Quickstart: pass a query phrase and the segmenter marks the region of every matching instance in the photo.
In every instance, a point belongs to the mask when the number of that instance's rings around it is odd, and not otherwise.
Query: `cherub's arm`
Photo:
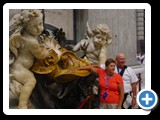
[[[79,42],[74,46],[72,50],[75,52],[80,50],[81,45],[81,41]]]
[[[88,39],[83,39],[75,45],[73,49],[74,52],[75,50],[75,52],[81,49],[81,50],[86,51],[87,48],[89,44]]]
[[[38,42],[39,41],[33,41],[29,43],[29,48],[32,54],[33,54],[35,58],[40,59],[44,59],[49,56],[50,51],[51,50],[41,46]]]
[[[82,68],[79,68],[79,70],[87,70],[92,71],[96,73],[97,73],[98,69],[100,68],[99,65],[89,65],[91,66],[86,66]]]

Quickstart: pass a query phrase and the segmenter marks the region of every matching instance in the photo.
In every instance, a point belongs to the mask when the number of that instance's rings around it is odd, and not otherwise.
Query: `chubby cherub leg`
[[[22,70],[17,72],[15,71],[14,70],[14,74],[13,74],[15,78],[18,82],[22,83],[23,85],[20,92],[19,99],[19,103],[18,108],[21,109],[27,109],[29,108],[28,104],[29,98],[36,84],[36,80],[32,72],[27,69],[23,68]]]
[[[35,87],[36,81],[36,80],[32,78],[33,79],[27,80],[27,81],[21,89],[19,99],[19,103],[18,108],[21,109],[25,109],[29,108],[28,104],[29,98],[31,94],[34,87]]]

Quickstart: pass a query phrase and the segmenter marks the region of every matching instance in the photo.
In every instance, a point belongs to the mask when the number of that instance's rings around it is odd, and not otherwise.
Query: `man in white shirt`
[[[137,83],[138,79],[135,73],[132,68],[128,67],[125,65],[126,61],[125,56],[123,53],[119,53],[116,55],[116,59],[117,65],[115,71],[115,72],[120,74],[122,77],[124,81],[124,90],[125,96],[124,94],[124,99],[123,103],[127,97],[127,95],[132,95],[132,99],[130,105],[129,104],[128,108],[131,108],[135,106],[136,104],[137,87]],[[123,104],[122,103],[122,108],[124,108]]]

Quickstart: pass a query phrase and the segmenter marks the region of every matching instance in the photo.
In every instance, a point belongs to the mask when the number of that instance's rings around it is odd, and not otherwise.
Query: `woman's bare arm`
[[[100,68],[99,65],[89,65],[91,66],[82,67],[84,68],[79,68],[79,70],[87,70],[92,71],[96,73],[97,73],[98,69]]]
[[[123,84],[118,84],[118,88],[120,93],[120,97],[119,102],[117,108],[117,109],[121,109],[122,104],[124,97],[124,88]]]

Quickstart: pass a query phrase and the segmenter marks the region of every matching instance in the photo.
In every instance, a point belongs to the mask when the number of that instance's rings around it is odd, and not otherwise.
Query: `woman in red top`
[[[98,65],[93,65],[82,68],[79,69],[91,70],[99,75],[99,79],[100,95],[100,108],[103,109],[121,109],[122,102],[124,98],[124,93],[123,80],[121,76],[117,73],[114,73],[115,69],[115,67],[116,63],[114,59],[110,58],[108,58],[105,64],[106,68],[105,70],[100,68]]]

